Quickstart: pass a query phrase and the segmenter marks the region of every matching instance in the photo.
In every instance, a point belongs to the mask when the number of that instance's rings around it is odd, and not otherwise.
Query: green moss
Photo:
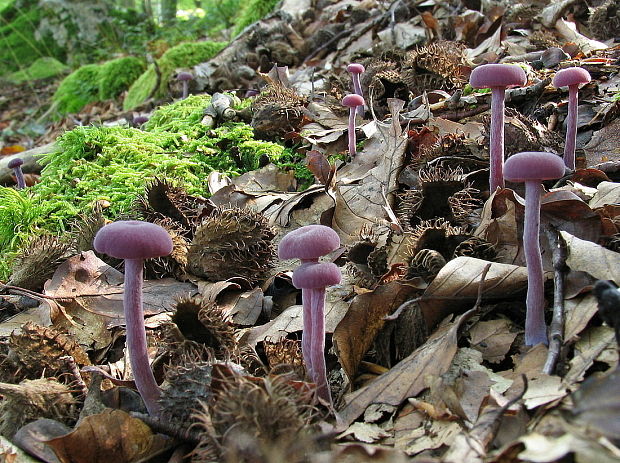
[[[235,36],[244,30],[248,26],[261,19],[271,12],[280,0],[249,0],[241,11],[236,20],[233,36]]]
[[[79,111],[87,104],[98,100],[98,93],[99,65],[93,64],[89,64],[81,67],[66,77],[61,83],[52,98],[60,114],[74,113]]]
[[[166,97],[168,82],[177,68],[184,67],[190,67],[209,60],[228,44],[224,42],[216,42],[206,41],[202,42],[182,43],[170,49],[158,60],[158,64],[161,76],[157,89],[157,76],[154,65],[150,65],[145,72],[133,84],[129,89],[124,101],[123,106],[126,111],[134,108],[143,102],[152,94],[157,98]]]
[[[38,59],[26,69],[14,73],[9,76],[9,80],[12,82],[18,83],[31,80],[38,80],[45,79],[57,76],[67,72],[69,68],[67,66],[56,59],[51,57],[44,57]]]
[[[205,108],[210,102],[209,95],[196,95],[159,108],[155,111],[143,130],[127,127],[79,127],[62,135],[57,141],[58,151],[45,155],[40,162],[44,165],[39,183],[29,189],[18,192],[6,188],[0,190],[0,279],[7,279],[12,259],[30,234],[44,231],[53,234],[64,233],[69,224],[80,215],[87,215],[97,201],[105,200],[111,204],[104,212],[110,220],[131,212],[136,197],[144,192],[145,185],[156,177],[170,179],[183,186],[192,194],[208,196],[207,176],[214,170],[233,176],[249,171],[269,161],[284,169],[294,169],[301,181],[309,175],[296,153],[278,144],[255,139],[252,127],[243,123],[229,123],[210,129],[201,124]]]
[[[61,115],[78,112],[88,103],[114,98],[127,88],[140,74],[143,69],[142,61],[131,56],[108,61],[102,64],[91,64],[80,67],[63,80],[52,97],[58,111]]]
[[[99,72],[98,86],[99,92],[99,100],[106,100],[115,98],[132,84],[143,72],[145,67],[143,62],[139,59],[135,57],[128,56],[109,61],[101,65]]]

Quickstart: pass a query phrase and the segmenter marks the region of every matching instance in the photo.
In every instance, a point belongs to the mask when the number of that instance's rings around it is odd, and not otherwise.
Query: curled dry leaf
[[[517,335],[517,331],[511,330],[512,324],[509,320],[503,319],[496,319],[487,321],[480,322],[473,326],[469,331],[470,340],[472,347],[482,353],[483,359],[491,363],[499,363],[504,359]]]
[[[490,264],[488,271],[484,279],[482,294],[483,299],[503,299],[518,295],[524,290],[527,284],[527,269],[510,264],[492,263],[479,259],[462,256],[448,262],[429,286],[423,295],[419,304],[430,329],[449,314],[472,304],[476,300],[484,270]]]
[[[426,343],[370,384],[356,391],[345,398],[347,403],[339,413],[343,423],[349,425],[363,413],[369,405],[378,403],[389,404],[397,407],[407,398],[416,396],[427,387],[425,380],[427,375],[437,376],[446,372],[449,368],[457,349],[457,337],[459,329],[464,321],[473,315],[473,311],[469,311],[459,317],[455,321],[442,326],[432,335]]]
[[[140,420],[132,417],[124,411],[108,409],[102,413],[86,417],[74,430],[65,435],[46,441],[47,445],[51,446],[62,463],[107,463],[111,462],[122,463],[128,463],[148,456],[156,445],[153,433],[149,427]]]
[[[416,289],[398,281],[394,281],[387,284],[379,286],[375,291],[359,295],[353,300],[346,314],[334,331],[333,340],[339,360],[350,380],[353,380],[360,362],[374,341],[376,336],[385,324],[384,317],[394,311],[414,293]]]
[[[618,285],[620,285],[620,254],[605,248],[592,242],[580,239],[562,230],[561,234],[566,243],[569,252],[566,264],[573,270],[583,271],[588,273],[597,279],[614,281]]]

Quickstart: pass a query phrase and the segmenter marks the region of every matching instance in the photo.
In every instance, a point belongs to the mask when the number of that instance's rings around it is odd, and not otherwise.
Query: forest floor
[[[162,391],[162,415],[148,416],[133,383],[125,349],[122,265],[87,247],[105,220],[99,208],[80,228],[87,246],[56,256],[51,277],[38,285],[14,284],[26,261],[16,264],[9,282],[0,288],[0,462],[214,462],[611,462],[620,461],[620,388],[617,337],[620,327],[620,159],[620,24],[613,0],[589,9],[577,1],[480,6],[480,2],[296,1],[285,2],[295,15],[277,12],[251,27],[213,60],[195,67],[194,93],[235,90],[240,99],[260,89],[249,110],[234,112],[233,121],[250,123],[259,138],[284,144],[304,157],[316,183],[300,192],[294,173],[268,164],[240,176],[208,175],[209,199],[190,195],[178,184],[152,179],[134,218],[165,224],[174,241],[173,256],[146,264],[144,303],[152,368]],[[553,78],[562,68],[581,67],[592,77],[579,91],[576,168],[545,184],[541,204],[540,252],[545,272],[545,314],[550,342],[527,346],[524,335],[528,278],[522,235],[526,205],[523,184],[511,183],[493,192],[489,187],[489,135],[491,92],[469,87],[469,75],[477,65],[510,62],[523,68],[528,83],[506,90],[505,157],[521,152],[564,153],[569,91],[553,87]],[[298,262],[277,260],[274,253],[283,235],[309,224],[327,225],[338,233],[342,245],[323,259],[339,266],[343,281],[327,288],[325,305],[326,361],[333,404],[318,398],[302,361],[303,299],[290,280]],[[47,81],[0,87],[0,161],[55,141],[59,135],[78,126],[124,124],[180,97],[173,82],[169,101],[148,102],[136,111],[123,111],[119,101],[90,104],[81,112],[50,124],[45,114],[57,82]],[[357,154],[349,156],[348,111],[339,101],[352,90],[347,63],[364,63],[365,116],[356,118]],[[30,170],[27,184],[39,181],[40,166]],[[224,124],[224,112],[212,107],[216,124]]]

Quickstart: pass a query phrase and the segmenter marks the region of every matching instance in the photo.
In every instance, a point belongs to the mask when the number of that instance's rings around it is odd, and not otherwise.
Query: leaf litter
[[[0,332],[0,413],[6,420],[0,450],[1,461],[32,461],[17,452],[9,441],[41,461],[168,461],[176,450],[187,461],[283,461],[354,461],[496,462],[617,461],[620,457],[620,408],[617,343],[614,328],[602,322],[592,288],[596,280],[619,282],[620,218],[617,116],[618,45],[587,20],[595,14],[571,2],[471,9],[458,2],[423,2],[414,7],[400,2],[332,2],[322,10],[307,9],[307,17],[288,26],[291,51],[302,57],[285,69],[274,60],[261,106],[251,123],[266,134],[296,140],[316,183],[304,191],[295,191],[295,176],[270,164],[232,179],[217,171],[208,176],[209,198],[195,217],[185,211],[187,196],[171,192],[165,205],[147,194],[149,215],[163,221],[180,243],[191,243],[199,224],[218,207],[248,208],[260,213],[274,230],[273,249],[285,233],[307,224],[327,224],[339,233],[343,247],[325,258],[343,268],[343,282],[326,290],[326,362],[335,408],[316,401],[301,360],[302,307],[300,293],[291,285],[292,262],[276,262],[256,281],[237,277],[221,280],[172,271],[172,263],[160,263],[158,278],[145,282],[145,307],[153,372],[175,406],[161,418],[148,417],[134,391],[123,341],[122,268],[87,249],[62,258],[43,287],[33,289],[3,284]],[[498,61],[519,63],[527,70],[528,86],[507,91],[507,152],[548,150],[561,154],[567,94],[548,85],[555,70],[577,64],[590,71],[594,81],[581,90],[577,171],[556,184],[546,184],[541,222],[566,246],[561,338],[552,374],[542,372],[550,353],[546,345],[524,347],[523,330],[527,276],[522,250],[523,190],[516,184],[489,194],[487,186],[489,94],[466,89],[467,74],[475,64]],[[353,160],[345,157],[346,116],[338,101],[350,90],[344,67],[352,60],[365,61],[368,116],[357,121],[363,139]],[[553,286],[557,248],[541,233],[549,319],[556,304]],[[173,321],[182,297],[201,301],[189,323],[200,324],[199,331]],[[211,67],[234,52],[243,57],[245,38],[214,59]],[[314,84],[326,83],[320,96],[307,94],[311,65]],[[284,128],[270,119],[269,113],[293,115]],[[282,21],[275,16],[258,23],[256,31]],[[349,36],[337,32],[344,23],[356,24]],[[332,34],[333,43],[316,37],[321,29]],[[53,400],[56,407],[44,412],[43,400]],[[242,239],[231,244],[238,252],[245,246]],[[207,83],[203,91],[220,90]],[[20,417],[13,407],[29,411]]]

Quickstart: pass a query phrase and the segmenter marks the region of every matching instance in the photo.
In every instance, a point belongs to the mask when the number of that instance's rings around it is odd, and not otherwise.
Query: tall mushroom
[[[193,80],[194,78],[192,74],[188,72],[180,72],[177,76],[177,80],[181,82],[182,84],[182,99],[186,99],[188,97],[189,93],[189,81]]]
[[[316,382],[322,368],[324,369],[324,358],[321,365],[314,365],[318,358],[318,349],[323,357],[322,345],[324,347],[324,301],[319,303],[324,297],[324,289],[312,288],[299,280],[299,273],[296,278],[294,273],[294,285],[302,289],[303,318],[302,353],[309,376]],[[303,265],[309,263],[317,263],[319,258],[337,249],[340,245],[340,238],[334,230],[322,225],[308,225],[295,230],[287,234],[281,241],[278,248],[278,255],[280,259],[288,259],[299,258]],[[307,288],[295,285],[295,282],[302,284]]]
[[[578,112],[578,90],[580,84],[585,84],[591,81],[591,77],[587,70],[577,67],[572,67],[561,70],[557,72],[553,80],[553,85],[557,88],[568,86],[569,97],[566,136],[564,158],[565,165],[571,170],[575,170],[575,154]]]
[[[14,174],[16,178],[17,189],[23,189],[26,187],[25,178],[22,171],[21,167],[24,163],[23,159],[17,157],[10,160],[7,165],[8,168],[13,169]]]
[[[362,64],[356,63],[351,63],[346,68],[349,73],[351,73],[354,90],[354,93],[362,97],[363,99],[363,91],[361,85],[360,75],[365,72],[365,68]],[[357,106],[357,113],[360,117],[364,118],[364,105]]]
[[[541,195],[542,189],[541,181],[560,178],[564,175],[565,167],[561,158],[554,154],[543,152],[522,152],[509,157],[504,167],[504,174],[507,181],[525,183],[525,212],[523,234],[523,244],[528,276],[528,283],[526,305],[525,338],[525,344],[531,346],[541,343],[547,344],[547,335],[544,314],[544,278],[539,241]]]
[[[120,259],[124,259],[125,266],[123,303],[126,327],[126,337],[130,360],[136,386],[144,402],[149,413],[154,416],[158,415],[160,408],[158,401],[161,393],[149,364],[142,298],[143,263],[144,259],[168,255],[172,252],[173,246],[172,240],[167,231],[162,227],[152,223],[137,221],[117,221],[103,227],[97,232],[93,244],[96,251]]]
[[[356,153],[356,145],[355,124],[355,120],[356,108],[364,105],[364,99],[360,95],[354,94],[349,94],[343,98],[342,105],[349,108],[348,140],[349,150],[350,157],[354,157]]]
[[[524,85],[527,81],[526,75],[522,68],[517,65],[505,64],[488,64],[477,67],[473,70],[470,77],[470,85],[475,88],[490,88],[492,93],[491,100],[490,152],[490,193],[494,192],[499,187],[504,187],[503,167],[504,161],[504,111],[505,89],[510,86]]]

